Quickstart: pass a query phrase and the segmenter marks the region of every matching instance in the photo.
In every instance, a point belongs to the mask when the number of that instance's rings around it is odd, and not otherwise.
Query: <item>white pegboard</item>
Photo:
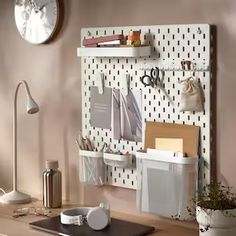
[[[83,135],[89,135],[97,148],[101,148],[104,142],[110,144],[111,148],[118,151],[135,153],[138,149],[143,148],[143,143],[112,139],[112,130],[91,127],[90,122],[90,86],[95,86],[96,77],[98,72],[103,72],[105,76],[105,86],[120,89],[122,85],[121,81],[124,77],[125,73],[129,73],[131,77],[130,88],[142,89],[143,104],[142,107],[143,129],[144,134],[145,121],[155,121],[196,125],[201,127],[200,137],[201,147],[200,154],[205,162],[201,179],[205,182],[209,182],[210,176],[210,92],[211,88],[210,55],[210,26],[206,24],[198,24],[196,25],[168,25],[119,27],[95,28],[84,28],[81,32],[81,45],[84,38],[88,38],[114,34],[122,34],[127,35],[130,30],[140,30],[142,42],[152,45],[152,55],[148,57],[131,58],[117,57],[104,58],[100,57],[81,57],[82,92],[82,129]],[[178,107],[180,100],[180,86],[179,81],[194,74],[198,77],[203,87],[205,98],[205,111],[197,113],[179,112]],[[127,169],[112,167],[107,167],[107,184],[122,187],[136,189],[136,169]],[[140,78],[145,72],[140,68],[151,68],[156,66],[165,70],[164,83],[165,89],[174,102],[173,107],[161,90],[156,90],[150,87],[146,87],[140,82]],[[197,68],[195,72],[189,71],[183,71],[180,66],[182,60],[189,60],[195,63]],[[161,101],[159,92],[163,100]]]

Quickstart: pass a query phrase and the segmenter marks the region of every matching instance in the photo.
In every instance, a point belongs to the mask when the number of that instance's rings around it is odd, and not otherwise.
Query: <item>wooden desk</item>
[[[32,202],[34,203],[23,205],[6,205],[0,204],[0,236],[4,235],[11,236],[49,236],[52,234],[45,233],[37,230],[31,229],[28,223],[42,219],[46,217],[36,216],[31,216],[31,215],[14,218],[13,219],[12,214],[15,209],[32,206],[37,207],[41,207],[41,202]],[[157,230],[153,233],[149,235],[156,236],[172,236],[170,235],[177,236],[198,236],[198,231],[197,224],[193,223],[183,223],[175,221],[162,219],[158,220],[151,219],[151,218],[136,216],[125,214],[118,212],[112,212],[112,217],[129,221],[144,224],[154,226]],[[68,205],[63,205],[63,209],[68,208],[78,207],[77,205],[67,204]],[[62,209],[53,209],[53,215],[59,214]]]

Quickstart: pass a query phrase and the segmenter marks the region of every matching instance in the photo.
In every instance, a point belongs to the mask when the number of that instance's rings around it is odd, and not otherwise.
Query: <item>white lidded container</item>
[[[142,152],[136,152],[137,170],[137,206],[140,211],[152,213],[156,215],[171,218],[182,220],[193,220],[193,216],[188,213],[187,207],[191,206],[192,200],[194,197],[196,189],[197,175],[198,157],[182,157],[168,156],[162,157],[155,155],[155,152],[146,153]]]

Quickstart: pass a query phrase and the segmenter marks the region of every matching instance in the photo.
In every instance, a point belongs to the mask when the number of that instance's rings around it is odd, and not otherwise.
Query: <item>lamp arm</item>
[[[28,84],[27,83],[25,80],[21,80],[17,85],[15,92],[14,99],[13,122],[13,191],[17,191],[17,97],[19,89],[21,85],[22,84],[26,85],[25,86],[26,91],[28,96],[31,97],[31,96]]]

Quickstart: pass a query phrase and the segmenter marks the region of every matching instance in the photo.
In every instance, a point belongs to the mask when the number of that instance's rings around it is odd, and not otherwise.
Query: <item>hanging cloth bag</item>
[[[180,105],[179,107],[180,111],[191,111],[200,112],[204,110],[203,103],[204,98],[203,93],[202,87],[201,86],[197,79],[191,77],[187,79],[180,82],[182,87],[181,90],[181,98]]]

